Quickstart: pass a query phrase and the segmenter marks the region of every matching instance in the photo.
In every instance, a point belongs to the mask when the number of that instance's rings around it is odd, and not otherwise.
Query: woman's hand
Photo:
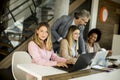
[[[107,57],[112,55],[112,50],[109,50],[107,56]]]
[[[67,64],[64,62],[57,62],[57,65],[56,66],[60,67],[64,67],[68,68]]]
[[[74,60],[70,59],[66,61],[66,64],[74,64],[75,63]]]
[[[74,59],[70,59],[66,61],[66,64],[75,64],[76,60],[73,58]]]

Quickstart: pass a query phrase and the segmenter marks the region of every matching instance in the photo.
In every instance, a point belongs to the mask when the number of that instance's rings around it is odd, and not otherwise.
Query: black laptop
[[[69,64],[68,67],[69,68],[63,67],[59,67],[55,66],[55,68],[56,68],[67,71],[68,72],[72,72],[86,68],[91,62],[91,59],[94,57],[95,53],[87,53],[85,54],[81,54],[78,59],[74,65],[73,64]]]

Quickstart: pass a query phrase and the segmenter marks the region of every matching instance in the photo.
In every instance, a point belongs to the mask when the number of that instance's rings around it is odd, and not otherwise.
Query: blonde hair
[[[70,48],[73,46],[74,42],[76,42],[77,46],[76,46],[76,50],[78,50],[78,40],[77,41],[74,41],[72,33],[76,30],[79,30],[79,27],[76,26],[75,25],[72,25],[72,26],[71,25],[66,36],[66,39],[67,39],[68,43],[69,44]],[[69,54],[72,55],[72,54]],[[70,50],[69,51],[70,51]],[[70,53],[70,52],[69,52]]]
[[[40,27],[45,26],[48,30],[48,36],[46,40],[44,41],[45,43],[46,49],[50,51],[51,49],[52,51],[52,47],[51,34],[50,27],[48,23],[46,22],[43,22],[39,23],[39,24],[36,30],[35,29],[35,33],[32,39],[40,48],[44,48],[43,43],[43,41],[38,37],[37,30],[39,30]]]

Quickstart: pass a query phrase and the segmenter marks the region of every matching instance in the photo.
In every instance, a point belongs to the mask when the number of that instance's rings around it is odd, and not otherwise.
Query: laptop
[[[95,53],[87,53],[85,54],[81,54],[75,64],[68,64],[68,68],[64,67],[58,67],[56,66],[54,67],[68,72],[72,72],[86,68],[91,62],[92,58],[94,57]]]

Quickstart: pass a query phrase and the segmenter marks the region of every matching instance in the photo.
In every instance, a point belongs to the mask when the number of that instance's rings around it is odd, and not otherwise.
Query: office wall
[[[120,9],[120,5],[119,7],[120,4],[112,2],[113,1],[107,0],[100,0],[99,2],[98,17],[96,27],[100,29],[102,32],[102,37],[100,41],[101,48],[102,47],[103,47],[107,49],[111,49],[112,48],[112,44],[113,36],[115,29],[117,30],[119,28],[115,28],[119,26],[116,25],[119,25],[119,21],[120,15],[117,14],[116,10],[119,9]],[[100,19],[99,15],[100,13],[100,9],[103,5],[104,6],[108,9],[108,17],[106,21],[107,22],[101,22]]]
[[[120,39],[120,35],[115,35],[117,34],[113,35],[112,48],[113,55],[120,55],[120,43],[119,45]]]

